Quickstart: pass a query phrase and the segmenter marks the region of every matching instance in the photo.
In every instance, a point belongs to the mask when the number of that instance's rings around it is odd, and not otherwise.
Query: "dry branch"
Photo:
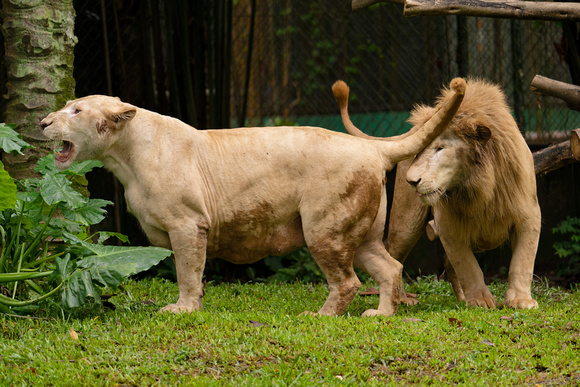
[[[517,0],[498,1],[480,0],[440,0],[436,1],[428,0],[405,0],[404,16],[411,16],[455,15],[515,19],[566,21],[580,21],[580,4],[569,2],[523,1]],[[401,4],[402,0],[352,0],[352,10],[358,10],[380,2]]]
[[[435,2],[428,0],[407,0],[405,5],[404,16],[451,15],[476,16],[483,17],[537,20],[568,21],[580,20],[580,4],[576,3],[552,2],[521,1],[517,0],[507,1],[467,0],[439,0]]]
[[[546,95],[560,99],[564,101],[570,109],[580,111],[580,87],[548,78],[540,75],[536,75],[531,83],[530,89],[533,93]]]

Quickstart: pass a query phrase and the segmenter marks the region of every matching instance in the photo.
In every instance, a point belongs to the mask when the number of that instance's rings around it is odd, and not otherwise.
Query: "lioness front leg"
[[[440,238],[448,258],[454,269],[464,294],[466,304],[470,306],[475,306],[487,308],[495,308],[496,302],[493,296],[485,284],[483,274],[473,253],[468,244],[449,235],[440,228]]]
[[[539,303],[531,297],[531,288],[535,258],[539,241],[540,227],[540,217],[538,208],[537,218],[531,219],[525,223],[525,228],[517,227],[512,237],[512,258],[510,264],[508,282],[509,282],[508,289],[505,295],[503,305],[514,308],[525,309],[537,308]]]
[[[195,225],[191,227],[186,226],[169,232],[172,247],[175,254],[175,262],[179,292],[179,296],[178,301],[174,304],[170,304],[161,309],[161,312],[169,312],[178,313],[202,310],[202,298],[203,294],[202,279],[206,258],[207,232]]]

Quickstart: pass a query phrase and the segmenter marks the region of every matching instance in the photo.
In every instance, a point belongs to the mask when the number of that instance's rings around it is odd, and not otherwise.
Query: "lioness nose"
[[[407,182],[412,186],[415,187],[420,183],[421,179],[422,178],[412,179],[407,178]]]
[[[42,129],[44,129],[52,124],[52,122],[45,119],[40,122],[40,127],[41,125]]]

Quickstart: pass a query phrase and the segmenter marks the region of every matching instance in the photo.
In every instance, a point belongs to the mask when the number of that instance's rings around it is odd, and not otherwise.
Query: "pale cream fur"
[[[498,87],[484,81],[468,80],[464,100],[452,122],[445,131],[413,159],[406,160],[398,164],[387,242],[387,249],[392,256],[402,262],[424,231],[430,216],[434,217],[435,225],[446,253],[446,268],[458,299],[470,305],[493,308],[497,304],[484,282],[484,277],[473,253],[495,248],[510,238],[512,250],[512,258],[509,271],[509,285],[503,304],[517,308],[536,308],[538,304],[531,296],[531,284],[541,224],[541,216],[537,198],[533,157],[512,116],[503,93]],[[413,110],[409,121],[414,125],[411,134],[433,115],[441,102],[450,92],[444,89],[436,107],[420,106]],[[345,119],[345,125],[350,134],[361,136],[361,132]],[[402,302],[412,302],[403,297]],[[346,112],[346,105],[340,108]]]
[[[202,309],[202,277],[206,258],[219,257],[235,263],[251,263],[269,255],[284,255],[306,244],[329,282],[330,295],[318,313],[325,315],[341,315],[355,296],[360,283],[353,269],[353,262],[371,275],[380,285],[379,309],[365,311],[365,315],[390,315],[396,312],[402,265],[388,254],[382,242],[386,209],[384,185],[386,172],[398,162],[417,153],[442,131],[455,113],[463,97],[464,81],[445,102],[446,108],[408,140],[390,143],[365,140],[319,128],[302,127],[243,128],[223,130],[197,130],[176,119],[145,110],[106,96],[89,96],[68,102],[64,108],[47,116],[41,123],[46,136],[64,144],[63,150],[56,155],[56,166],[66,168],[75,160],[98,159],[115,174],[123,185],[129,209],[137,218],[152,244],[173,249],[179,288],[179,300],[161,310],[175,313]]]

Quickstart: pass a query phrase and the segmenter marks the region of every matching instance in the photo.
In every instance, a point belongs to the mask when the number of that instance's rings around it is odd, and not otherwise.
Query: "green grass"
[[[379,296],[357,296],[344,316],[338,318],[298,316],[304,310],[316,311],[326,299],[327,291],[324,285],[292,284],[207,284],[204,311],[186,315],[158,314],[158,309],[177,298],[177,285],[161,280],[128,281],[122,291],[110,300],[117,306],[115,310],[96,308],[72,315],[49,304],[37,316],[43,319],[27,319],[0,315],[0,379],[2,385],[191,385],[230,386],[395,385],[579,385],[580,378],[580,292],[551,288],[542,282],[534,283],[534,295],[540,303],[540,309],[523,311],[507,309],[483,310],[457,305],[449,284],[428,277],[408,285],[407,290],[418,294],[421,304],[412,307],[402,306],[394,317],[360,318],[364,310],[377,305]],[[493,294],[501,300],[506,284],[494,283],[491,287]],[[71,339],[71,329],[78,334],[78,339]]]

